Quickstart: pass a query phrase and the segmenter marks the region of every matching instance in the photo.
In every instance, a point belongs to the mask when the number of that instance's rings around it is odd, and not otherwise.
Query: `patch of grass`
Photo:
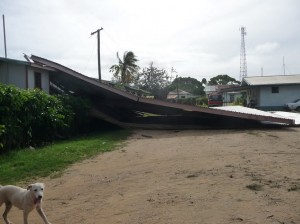
[[[292,191],[296,191],[300,190],[300,186],[294,185],[292,186],[288,189],[288,192]]]
[[[251,190],[256,191],[262,191],[263,190],[263,186],[258,184],[249,184],[251,185],[247,185],[246,187]]]
[[[278,136],[270,134],[266,135],[273,138],[280,138]]]
[[[258,132],[254,131],[248,131],[247,133],[251,135],[253,135],[258,137],[262,137],[262,134]]]
[[[0,155],[0,185],[13,184],[17,184],[15,183],[31,180],[37,177],[44,177],[48,176],[55,177],[61,175],[62,171],[70,165],[74,163],[94,156],[100,153],[114,150],[124,140],[128,137],[129,132],[125,130],[113,130],[115,131],[103,132],[65,141],[61,141],[51,145],[35,149],[25,149]]]

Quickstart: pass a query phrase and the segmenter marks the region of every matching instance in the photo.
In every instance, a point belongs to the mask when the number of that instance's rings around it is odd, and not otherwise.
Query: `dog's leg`
[[[3,214],[3,218],[6,224],[11,224],[11,222],[7,219],[7,215],[11,208],[12,208],[12,204],[8,202],[4,204],[6,205],[5,210]]]
[[[44,213],[42,208],[41,207],[37,207],[36,209],[38,213],[41,217],[43,220],[45,224],[51,224],[48,220]]]
[[[23,212],[23,224],[28,224],[28,216],[30,211],[27,211],[26,208]]]

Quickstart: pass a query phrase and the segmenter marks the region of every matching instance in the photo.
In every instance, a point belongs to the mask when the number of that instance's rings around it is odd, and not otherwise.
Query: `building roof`
[[[55,71],[55,69],[51,68],[50,67],[39,64],[32,61],[24,61],[8,58],[6,58],[0,57],[0,63],[1,61],[4,62],[14,64],[26,66],[30,66],[36,68],[45,70],[50,71]],[[24,56],[28,58],[28,56],[26,55]]]
[[[300,74],[296,74],[298,75],[286,75],[268,76],[261,76],[245,77],[242,82],[242,86],[246,86],[248,85],[253,86],[272,85],[283,85],[300,84]]]
[[[229,89],[239,87],[239,85],[235,85],[229,84],[227,85],[209,85],[205,86],[204,90],[206,93],[207,94],[222,92],[224,92],[225,91],[226,93],[226,89]]]
[[[30,65],[30,62],[24,61],[13,59],[0,57],[0,61],[1,61],[17,64],[26,65]]]
[[[174,90],[169,92],[168,95],[178,95],[176,94],[183,95],[192,95],[192,94],[186,91],[179,89],[178,90]]]
[[[215,86],[206,85],[204,89],[205,92],[213,92],[217,91],[217,86],[213,85]]]
[[[75,95],[89,98],[93,107],[94,115],[119,126],[141,128],[170,128],[174,129],[185,128],[200,128],[233,127],[249,125],[256,125],[262,121],[276,122],[290,125],[294,124],[294,120],[280,117],[266,116],[229,111],[216,110],[211,108],[207,108],[168,102],[155,99],[150,99],[139,97],[124,91],[114,88],[94,79],[88,77],[64,66],[52,61],[36,56],[32,55],[31,58],[35,63],[55,69],[57,71],[50,73],[50,82],[66,92],[72,93]],[[157,116],[140,116],[141,112]]]

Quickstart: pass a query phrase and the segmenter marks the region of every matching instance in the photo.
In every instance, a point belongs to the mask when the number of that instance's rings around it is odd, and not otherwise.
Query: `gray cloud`
[[[265,75],[281,74],[282,70],[282,58],[285,57],[287,67],[291,73],[300,73],[300,65],[298,61],[300,49],[300,14],[299,10],[300,4],[299,0],[246,0],[242,1],[230,0],[188,0],[184,1],[170,0],[131,0],[125,1],[121,0],[101,1],[93,0],[79,1],[61,0],[43,1],[1,0],[0,5],[1,13],[5,14],[7,34],[8,56],[17,59],[22,59],[22,53],[35,54],[55,61],[92,77],[97,77],[97,45],[96,36],[90,37],[90,33],[101,27],[105,28],[101,33],[101,56],[102,72],[105,79],[112,79],[109,70],[111,65],[117,63],[116,52],[122,53],[127,50],[131,50],[138,56],[140,68],[147,66],[153,61],[155,65],[170,71],[173,66],[181,76],[189,76],[199,79],[208,78],[225,73],[239,79],[240,32],[239,28],[244,25],[247,30],[246,43],[248,70],[248,75],[259,75],[263,66]],[[3,44],[0,44],[0,56],[4,56]]]

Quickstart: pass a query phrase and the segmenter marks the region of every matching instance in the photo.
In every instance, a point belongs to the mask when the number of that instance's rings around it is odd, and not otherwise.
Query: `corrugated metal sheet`
[[[294,124],[294,120],[286,118],[267,115],[260,115],[256,113],[244,113],[236,111],[221,110],[194,106],[168,102],[160,100],[143,98],[121,90],[116,89],[79,73],[62,65],[37,56],[31,56],[32,60],[37,63],[57,70],[58,71],[50,74],[50,81],[65,91],[89,98],[92,102],[95,109],[99,111],[98,115],[104,114],[103,118],[107,119],[109,118],[126,125],[129,124],[137,124],[146,128],[152,124],[156,127],[164,125],[170,127],[179,128],[188,124],[199,126],[209,126],[214,128],[222,126],[230,127],[243,124],[251,125],[263,121],[281,123],[290,125]],[[151,117],[142,117],[137,114],[136,111],[160,115]]]
[[[213,92],[217,91],[217,86],[211,86],[207,85],[206,87],[205,85],[204,91],[207,92]]]
[[[269,112],[263,111],[256,109],[246,107],[238,106],[224,106],[222,107],[215,107],[214,109],[226,111],[229,111],[244,114],[261,116],[266,117],[279,118],[292,119],[294,120],[294,124],[298,125],[300,122],[300,114],[296,113],[284,112],[278,112],[280,111],[274,112]]]
[[[300,113],[292,112],[291,112],[276,111],[271,113],[274,113],[276,115],[287,118],[295,120],[295,125],[300,125]]]
[[[254,86],[265,85],[279,85],[296,84],[300,84],[300,75],[298,74],[296,75],[288,75],[282,76],[284,75],[272,76],[263,76],[249,77],[245,77],[243,80],[243,84]]]

